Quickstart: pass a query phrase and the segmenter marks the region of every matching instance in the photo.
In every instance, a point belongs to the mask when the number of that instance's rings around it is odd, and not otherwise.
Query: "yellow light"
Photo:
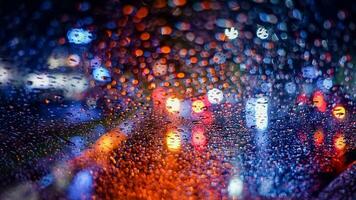
[[[334,117],[340,120],[344,119],[346,115],[346,110],[343,106],[339,105],[340,106],[335,106],[332,111]]]
[[[169,112],[173,113],[174,112],[178,112],[180,109],[180,100],[177,98],[169,97],[166,101],[166,108]]]
[[[202,113],[200,112],[204,111],[205,106],[204,102],[200,100],[195,100],[197,101],[193,101],[192,106],[192,110],[196,113]]]
[[[341,150],[342,150],[346,147],[346,143],[345,139],[343,135],[340,135],[336,136],[334,143],[336,149]]]
[[[166,142],[168,150],[172,151],[173,152],[179,151],[181,147],[181,137],[180,133],[176,131],[171,130],[169,131],[168,132],[166,136]]]

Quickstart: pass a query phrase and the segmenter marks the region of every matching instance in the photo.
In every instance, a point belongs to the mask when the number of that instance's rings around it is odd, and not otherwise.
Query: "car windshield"
[[[349,0],[102,0],[40,0],[36,1],[0,0],[0,199],[195,199],[355,199],[356,145],[356,3]]]

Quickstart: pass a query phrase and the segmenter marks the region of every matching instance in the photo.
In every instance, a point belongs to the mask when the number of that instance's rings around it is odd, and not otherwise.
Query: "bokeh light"
[[[339,120],[343,120],[346,116],[346,111],[345,107],[342,106],[342,105],[338,105],[334,107],[333,106],[332,112],[333,116],[337,119]]]
[[[167,97],[166,103],[166,107],[167,111],[171,113],[175,113],[179,112],[181,104],[181,101],[177,98],[173,97],[169,97],[168,99]]]
[[[206,108],[206,107],[203,101],[201,100],[196,100],[192,102],[192,109],[195,113],[199,113],[203,112]]]
[[[178,152],[181,148],[182,139],[180,133],[178,131],[174,130],[169,130],[166,135],[165,140],[168,150],[172,152]]]

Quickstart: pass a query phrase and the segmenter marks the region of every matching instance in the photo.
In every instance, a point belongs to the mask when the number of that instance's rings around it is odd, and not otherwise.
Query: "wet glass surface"
[[[126,1],[111,0],[101,1],[57,1],[43,0],[34,2],[0,1],[0,199],[356,199],[355,171],[356,117],[355,23],[356,4],[351,1],[285,0],[193,1],[182,0]]]

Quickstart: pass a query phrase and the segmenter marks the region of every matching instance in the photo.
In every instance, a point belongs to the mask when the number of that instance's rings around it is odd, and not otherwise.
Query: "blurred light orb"
[[[342,106],[342,105],[338,105],[336,106],[332,109],[332,113],[335,118],[339,120],[343,120],[344,119],[346,115],[346,111],[345,107]]]
[[[53,183],[54,179],[54,178],[53,174],[48,174],[44,176],[39,180],[39,185],[41,189],[43,189],[47,187]]]
[[[269,37],[268,30],[265,28],[261,26],[262,27],[259,27],[256,31],[256,33],[257,37],[263,40],[268,38]]]
[[[251,98],[247,100],[245,108],[245,114],[246,122],[247,126],[251,128],[256,126],[257,129],[261,131],[267,129],[268,125],[268,99],[265,97],[261,97],[259,98]]]
[[[201,100],[195,100],[194,102],[193,100],[192,107],[193,112],[198,113],[200,113],[204,111],[205,109],[205,105],[203,101]]]
[[[90,66],[93,67],[100,67],[101,63],[101,59],[98,57],[96,57],[90,60]]]
[[[68,189],[68,198],[71,199],[89,199],[91,196],[93,180],[93,178],[90,172],[91,171],[85,170],[78,172],[73,179]]]
[[[317,130],[314,134],[314,141],[315,145],[319,147],[320,146],[323,144],[324,140],[324,135],[322,131],[323,130]]]
[[[344,150],[346,146],[346,141],[343,135],[341,134],[337,134],[335,137],[334,141],[334,145],[337,150]]]
[[[307,67],[303,67],[302,70],[302,74],[304,78],[310,79],[314,79],[318,77],[318,73],[316,67],[312,66],[305,66]]]
[[[241,195],[243,190],[243,182],[240,178],[236,177],[234,177],[230,180],[228,188],[228,192],[230,197],[236,197]]]
[[[159,59],[161,60],[156,61],[153,66],[152,68],[154,76],[165,76],[167,74],[168,68],[168,67],[164,59]]]
[[[256,125],[257,129],[261,130],[265,130],[267,128],[268,124],[268,99],[265,97],[261,97],[256,99],[255,110]]]
[[[168,150],[172,152],[176,152],[180,150],[181,146],[181,136],[179,132],[174,130],[169,130],[166,136],[166,142]]]
[[[12,78],[10,70],[6,69],[5,67],[1,66],[1,62],[0,65],[0,86],[3,86],[10,82],[10,80],[9,82],[10,78]]]
[[[79,65],[80,64],[80,60],[81,60],[79,56],[80,55],[74,54],[72,54],[68,56],[67,60],[66,64],[67,62],[67,65],[71,67],[75,67]]]
[[[327,78],[323,80],[323,87],[328,90],[332,88],[333,86],[333,82],[331,78]]]
[[[218,52],[214,54],[213,58],[213,62],[217,64],[222,64],[226,62],[226,56],[225,54],[221,52]]]
[[[296,84],[292,82],[288,82],[287,84],[286,82],[285,89],[288,94],[294,94],[296,90]]]
[[[205,146],[207,143],[207,139],[204,133],[204,128],[202,127],[194,127],[192,130],[192,145],[193,145],[195,149],[199,150],[203,150]]]
[[[168,99],[167,97],[166,104],[166,108],[168,112],[173,113],[179,112],[181,105],[181,103],[179,99],[178,98],[170,97]]]
[[[272,85],[271,83],[263,83],[262,85],[261,83],[261,88],[262,92],[267,93],[271,91]]]
[[[313,105],[317,107],[317,109],[321,112],[325,112],[327,107],[327,103],[324,98],[324,94],[320,91],[316,91],[313,96]]]
[[[190,117],[191,113],[191,104],[190,100],[185,100],[181,102],[180,110],[179,112],[180,116],[185,117],[183,118],[187,118]]]
[[[75,29],[72,29],[67,32],[67,36],[69,43],[80,44],[89,44],[93,39],[93,35],[89,31],[81,29],[73,28]]]
[[[92,73],[93,77],[96,81],[105,82],[111,81],[111,76],[109,70],[105,69],[107,68],[101,67],[97,67],[96,69],[95,67]]]
[[[212,104],[218,104],[222,102],[224,97],[224,95],[222,91],[216,88],[212,88],[214,89],[209,90],[207,95],[208,97],[208,101]]]
[[[237,30],[233,27],[229,28],[231,29],[227,28],[225,30],[225,32],[224,32],[228,39],[232,40],[237,38],[239,34],[238,30]]]

